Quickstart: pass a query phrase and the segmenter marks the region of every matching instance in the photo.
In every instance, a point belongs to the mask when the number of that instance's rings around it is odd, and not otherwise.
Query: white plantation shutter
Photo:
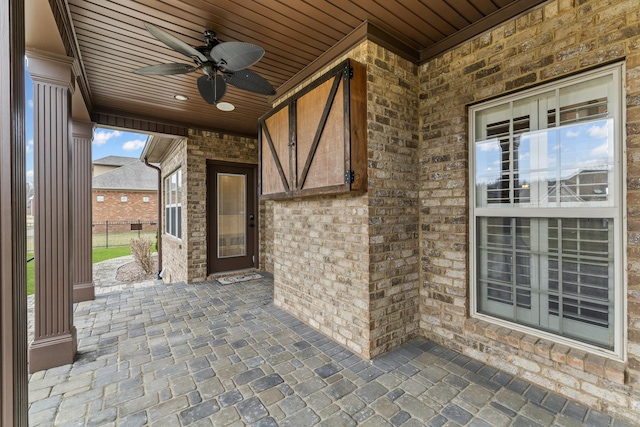
[[[472,227],[474,312],[610,350],[619,350],[621,339],[621,212],[620,130],[620,66],[548,86],[539,90],[473,107],[470,112],[473,133],[471,154],[472,174]]]

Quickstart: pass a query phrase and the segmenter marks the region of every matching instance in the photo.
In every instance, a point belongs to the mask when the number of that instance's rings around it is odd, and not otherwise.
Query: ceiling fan
[[[265,52],[262,47],[250,43],[238,42],[222,42],[217,39],[215,32],[208,30],[204,31],[205,46],[193,47],[170,34],[150,24],[145,23],[147,30],[157,39],[178,52],[183,54],[192,59],[194,65],[182,63],[172,63],[153,65],[134,70],[135,73],[145,75],[165,75],[182,74],[201,70],[205,74],[197,79],[197,85],[202,98],[207,102],[214,105],[223,97],[226,91],[227,83],[241,89],[251,92],[266,95],[273,95],[277,92],[270,83],[258,74],[247,69],[261,59]]]

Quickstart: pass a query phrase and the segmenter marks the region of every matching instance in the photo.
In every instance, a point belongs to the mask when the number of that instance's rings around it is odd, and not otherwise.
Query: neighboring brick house
[[[144,222],[157,222],[158,216],[158,197],[157,193],[158,181],[157,171],[147,166],[136,158],[117,156],[109,156],[93,161],[92,202],[93,222],[115,221]]]
[[[367,67],[367,105],[368,191],[363,193],[259,201],[260,269],[274,273],[274,303],[367,359],[378,356],[417,336],[422,336],[547,389],[634,422],[640,414],[640,245],[638,162],[640,158],[640,17],[637,0],[577,1],[554,0],[461,44],[419,66],[371,40],[360,41],[314,77],[349,57]],[[188,137],[151,156],[161,162],[163,179],[179,176],[176,206],[181,206],[180,231],[163,234],[165,280],[195,282],[207,280],[207,204],[216,188],[207,188],[207,160],[258,165],[257,140],[191,129]],[[311,83],[310,79],[277,99],[278,104]],[[570,142],[582,133],[581,147]]]

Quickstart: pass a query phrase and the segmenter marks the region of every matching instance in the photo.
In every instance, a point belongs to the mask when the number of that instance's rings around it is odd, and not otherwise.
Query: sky
[[[112,155],[139,158],[148,135],[143,134],[96,127],[94,131],[94,137],[92,145],[92,160]],[[27,71],[25,73],[26,118],[26,159],[27,181],[33,183],[34,155],[33,137],[34,133],[33,114],[33,83]]]
[[[565,179],[582,170],[592,169],[601,170],[608,170],[612,168],[614,161],[613,154],[613,118],[601,120],[524,133],[521,138],[518,153],[518,165],[521,179],[528,181],[536,175],[544,179],[555,179],[558,174],[561,179]],[[498,138],[476,142],[476,181],[494,182],[500,178],[502,171],[502,154]],[[538,157],[537,163],[533,164],[531,157]],[[530,172],[531,176],[527,178]]]

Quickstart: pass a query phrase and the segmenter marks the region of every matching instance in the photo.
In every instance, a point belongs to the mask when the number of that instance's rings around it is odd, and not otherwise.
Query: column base
[[[29,346],[29,374],[39,371],[73,363],[77,350],[77,345],[76,330],[73,326],[70,334],[60,335],[53,337],[42,338],[40,339],[36,338]]]
[[[89,283],[79,284],[74,284],[73,289],[73,303],[76,303],[86,301],[95,300],[95,293],[94,282]]]

